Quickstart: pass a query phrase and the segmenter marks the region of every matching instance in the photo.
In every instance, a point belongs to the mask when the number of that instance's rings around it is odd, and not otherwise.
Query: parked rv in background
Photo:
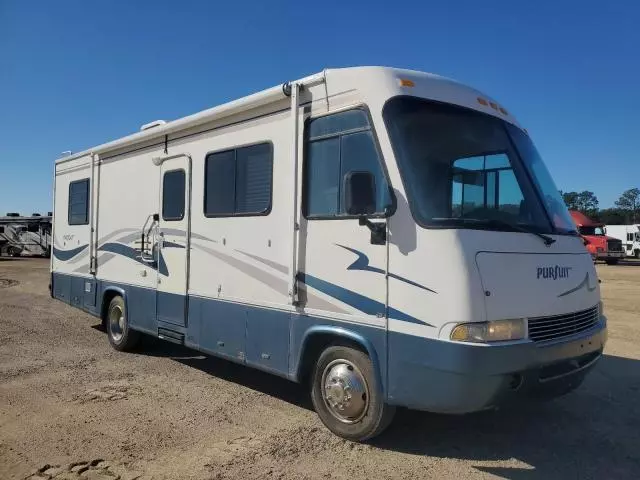
[[[51,248],[51,228],[52,216],[50,211],[47,216],[43,216],[35,212],[31,217],[23,217],[16,213],[8,213],[7,216],[0,217],[0,255],[11,256],[50,256]]]
[[[619,239],[610,237],[606,235],[605,225],[594,221],[580,212],[572,210],[570,212],[572,218],[585,242],[585,246],[591,255],[594,261],[601,260],[611,265],[617,264],[620,259],[624,258],[625,254],[622,243]]]
[[[631,225],[607,225],[605,233],[609,236],[618,239],[622,242],[626,256],[633,257],[640,259],[640,224],[633,224]]]

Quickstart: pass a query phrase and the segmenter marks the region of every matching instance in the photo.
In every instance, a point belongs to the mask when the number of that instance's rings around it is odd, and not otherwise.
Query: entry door
[[[301,301],[308,313],[334,316],[381,326],[386,326],[386,301],[387,283],[386,279],[387,245],[372,243],[371,233],[367,226],[360,226],[358,218],[347,214],[344,195],[345,177],[354,172],[369,172],[375,177],[376,203],[369,216],[372,222],[384,222],[385,207],[391,206],[391,195],[372,127],[366,110],[358,108],[310,119],[305,126],[305,151],[302,192],[304,220],[301,225],[300,238],[300,278],[299,285],[302,289]]]
[[[160,188],[160,211],[158,227],[157,256],[157,315],[158,325],[162,326],[163,322],[180,326],[186,326],[186,318],[188,279],[189,244],[190,234],[190,198],[191,170],[190,159],[185,156],[165,160],[161,165]]]

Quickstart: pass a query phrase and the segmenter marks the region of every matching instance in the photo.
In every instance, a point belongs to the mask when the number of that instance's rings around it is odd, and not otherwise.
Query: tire
[[[127,320],[126,310],[124,301],[122,297],[118,295],[113,298],[109,304],[104,321],[109,341],[111,345],[115,350],[122,351],[132,351],[138,343],[140,338],[140,333],[129,328]]]
[[[371,360],[364,352],[345,346],[331,346],[323,351],[315,364],[311,388],[311,395],[314,408],[324,425],[335,434],[346,439],[360,442],[373,438],[389,426],[395,413],[395,408],[384,403],[381,386],[378,384]],[[333,392],[326,385],[335,385]],[[344,409],[339,411],[339,405]],[[345,392],[349,398],[345,399]],[[329,403],[334,403],[334,408]],[[349,387],[344,389],[345,384]]]
[[[635,259],[640,259],[640,249],[636,249],[635,251],[634,249],[634,255]]]
[[[609,259],[605,260],[606,264],[609,265],[617,265],[619,261],[619,259],[615,258],[613,259]]]

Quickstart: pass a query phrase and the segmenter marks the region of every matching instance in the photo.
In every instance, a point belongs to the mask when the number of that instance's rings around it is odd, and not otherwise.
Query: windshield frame
[[[541,225],[526,223],[514,223],[514,226],[529,228],[537,233],[567,236],[578,236],[577,226],[572,230],[564,230],[557,227],[551,217],[551,213],[543,200],[541,188],[535,180],[528,164],[524,160],[507,126],[516,128],[528,135],[522,128],[497,116],[491,115],[475,109],[452,103],[411,95],[397,95],[387,99],[382,108],[382,115],[388,137],[405,192],[406,198],[413,220],[423,228],[436,230],[443,229],[465,229],[510,232],[519,231],[506,226],[502,228],[498,227],[488,219],[484,221],[480,220],[475,223],[468,222],[463,218],[442,218],[442,223],[434,222],[424,222],[420,215],[416,214],[416,200],[411,198],[406,181],[406,175],[399,159],[399,147],[391,132],[390,123],[393,119],[387,109],[390,103],[399,99],[410,99],[423,102],[427,105],[444,106],[457,110],[469,112],[475,115],[487,117],[493,122],[497,122],[502,128],[508,141],[508,153],[513,154],[507,156],[512,163],[511,168],[516,176],[523,195],[527,189],[532,196],[531,200],[537,203],[536,208],[541,210],[546,224],[544,229]],[[525,185],[520,185],[520,174],[524,177]],[[503,149],[500,153],[507,153]]]

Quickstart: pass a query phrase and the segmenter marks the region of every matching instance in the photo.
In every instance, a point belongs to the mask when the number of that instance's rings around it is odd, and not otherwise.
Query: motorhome
[[[45,216],[35,213],[29,217],[13,213],[0,218],[0,254],[8,256],[42,256],[49,257],[51,250],[51,225],[52,219],[51,215]]]
[[[557,396],[576,388],[600,357],[607,337],[597,274],[555,185],[529,136],[502,104],[477,90],[445,78],[415,71],[378,67],[329,69],[172,122],[155,121],[129,136],[59,159],[55,165],[55,200],[51,295],[103,320],[111,345],[117,350],[132,350],[143,333],[272,373],[308,385],[313,405],[323,423],[338,436],[359,441],[378,435],[390,422],[397,406],[457,414],[493,408],[530,397]]]
[[[611,237],[620,240],[624,249],[626,256],[633,257],[640,260],[640,225],[636,224],[632,224],[630,225],[606,225],[606,234]]]

